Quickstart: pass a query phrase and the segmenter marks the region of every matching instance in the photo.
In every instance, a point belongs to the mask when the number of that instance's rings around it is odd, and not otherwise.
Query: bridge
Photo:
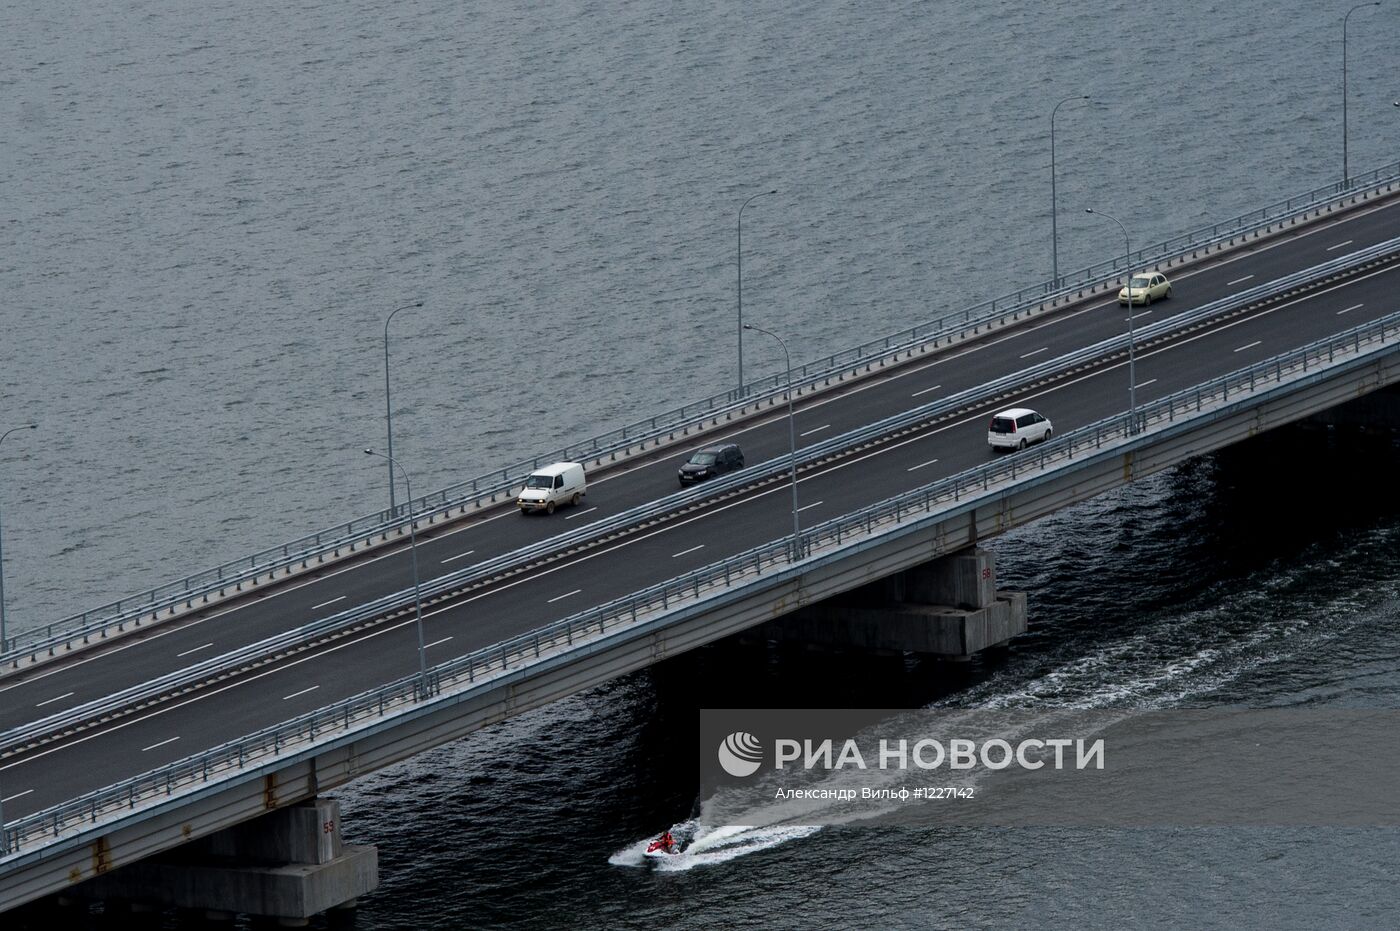
[[[977,545],[978,541],[1176,463],[1394,384],[1400,377],[1400,163],[1201,230],[810,363],[792,373],[790,424],[786,372],[624,428],[11,639],[0,645],[0,912],[175,847],[301,803],[372,770],[606,680]],[[591,474],[586,501],[546,518],[515,515],[511,496],[531,467],[560,459],[583,461]],[[1012,406],[1033,406],[1054,421],[1048,442],[996,457],[985,445],[989,415]],[[676,467],[696,445],[722,440],[741,444],[749,466],[692,488],[677,489]],[[1170,275],[1172,299],[1124,310],[1114,299],[1125,273],[1150,266]]]

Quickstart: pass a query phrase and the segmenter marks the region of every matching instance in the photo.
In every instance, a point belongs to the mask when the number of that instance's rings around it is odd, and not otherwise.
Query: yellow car
[[[1171,283],[1161,274],[1155,272],[1149,273],[1145,272],[1131,276],[1128,287],[1120,289],[1117,299],[1120,305],[1136,304],[1149,305],[1156,299],[1166,299],[1171,297],[1172,291]]]

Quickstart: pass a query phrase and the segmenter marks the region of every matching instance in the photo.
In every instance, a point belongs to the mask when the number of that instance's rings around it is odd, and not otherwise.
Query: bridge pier
[[[979,547],[971,547],[881,579],[761,626],[754,632],[759,638],[834,648],[852,648],[873,652],[907,652],[963,660],[984,649],[1004,643],[1027,630],[1027,604],[1025,592],[997,591],[994,553]]]
[[[373,846],[343,844],[338,801],[319,798],[278,810],[174,849],[168,854],[128,865],[74,887],[73,894],[90,900],[131,902],[135,908],[178,909],[216,918],[240,913],[284,927],[304,927],[312,916],[325,912],[344,913],[359,897],[378,886],[377,851]]]

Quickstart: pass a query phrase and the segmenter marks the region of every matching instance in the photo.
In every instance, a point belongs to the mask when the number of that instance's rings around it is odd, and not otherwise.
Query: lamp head
[[[374,450],[371,448],[365,448],[363,451],[365,454],[374,455]]]

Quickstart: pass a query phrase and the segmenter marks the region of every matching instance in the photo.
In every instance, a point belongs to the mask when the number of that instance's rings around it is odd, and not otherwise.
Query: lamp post
[[[737,285],[738,309],[738,389],[739,397],[743,396],[745,388],[742,354],[744,324],[742,318],[742,215],[745,208],[757,198],[778,193],[776,189],[753,195],[747,199],[739,209],[736,231]]]
[[[1051,170],[1052,208],[1052,264],[1054,286],[1059,287],[1058,262],[1057,212],[1056,181],[1055,117],[1059,108],[1070,101],[1086,101],[1090,99],[1087,95],[1072,95],[1058,102],[1052,110],[1050,122]]]
[[[1118,225],[1125,238],[1125,263],[1127,279],[1129,343],[1129,383],[1130,423],[1129,432],[1135,434],[1138,430],[1135,394],[1136,381],[1135,374],[1135,354],[1134,309],[1131,287],[1132,274],[1131,269],[1131,249],[1128,234],[1122,223],[1114,217],[1091,208],[1086,208],[1086,213],[1102,216]]]
[[[3,550],[0,546],[0,655],[7,651],[7,637],[5,624],[3,576]],[[3,791],[0,791],[0,855],[8,854],[10,850],[8,836],[5,830],[5,821],[3,811]],[[22,429],[35,429],[38,424],[30,423],[9,429],[0,434],[0,444],[12,433]]]
[[[416,550],[416,541],[415,520],[409,515],[410,544],[414,583],[416,621],[420,667],[420,681],[418,686],[420,698],[426,698],[429,693],[426,667],[424,634],[421,610],[421,596],[418,565]],[[392,470],[396,465],[403,475],[411,508],[412,499],[410,478],[407,472],[397,460],[390,456],[375,451],[367,447],[364,451],[367,455],[378,456],[389,460],[392,478]]]
[[[3,572],[3,543],[0,539],[0,655],[7,651],[7,636]],[[29,423],[12,428],[0,434],[0,443],[12,433],[24,429],[33,429],[37,428],[37,423]]]
[[[384,330],[385,380],[387,442],[389,469],[390,513],[396,513],[395,490],[395,483],[393,473],[393,446],[392,409],[390,405],[389,352],[389,325],[395,315],[405,309],[422,307],[424,302],[420,301],[407,305],[401,306],[390,313],[385,321]]]
[[[1344,187],[1349,186],[1350,177],[1349,172],[1348,133],[1347,52],[1347,26],[1350,16],[1358,9],[1368,6],[1380,6],[1379,0],[1372,0],[1372,2],[1365,2],[1353,6],[1344,17],[1343,30],[1343,160],[1344,168],[1343,177]]]
[[[796,561],[799,556],[800,531],[798,509],[797,482],[797,467],[795,451],[795,422],[793,404],[792,370],[789,351],[785,341],[775,333],[754,325],[744,324],[742,328],[766,334],[777,340],[782,348],[785,356],[788,382],[787,396],[789,420],[792,511],[793,529],[792,560]]]

